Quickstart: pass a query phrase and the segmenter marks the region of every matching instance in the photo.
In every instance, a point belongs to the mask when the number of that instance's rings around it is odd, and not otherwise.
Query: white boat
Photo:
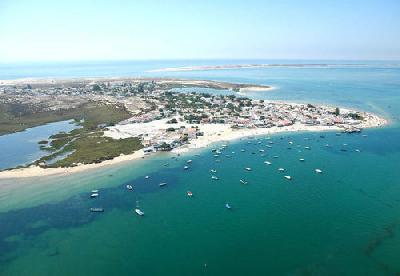
[[[360,150],[359,149],[355,149],[355,152],[360,152]]]
[[[210,172],[215,173],[218,171],[214,169],[211,169]]]
[[[144,212],[142,211],[138,208],[135,209],[136,214],[140,216],[144,216]]]
[[[188,170],[190,168],[188,166],[184,166],[184,170]]]
[[[300,162],[304,162],[306,160],[304,158],[300,158],[299,160]]]
[[[231,207],[228,202],[227,204],[226,202],[225,207],[230,210],[231,208]]]
[[[95,207],[96,208],[90,208],[90,211],[93,212],[104,212],[104,209],[103,208],[99,208]]]
[[[216,176],[212,175],[211,178],[213,180],[218,180],[220,179]]]
[[[285,175],[284,177],[289,180],[293,179],[292,178],[291,176]]]
[[[290,144],[293,144],[293,142],[291,141],[287,142]]]
[[[310,150],[311,148],[309,146],[305,146],[304,149]]]
[[[264,152],[265,150],[264,149],[260,149],[259,152]]]
[[[133,186],[131,185],[126,185],[126,188],[129,190],[133,190]]]
[[[274,159],[275,157],[275,159],[280,157],[278,156],[273,156]]]
[[[192,160],[188,160],[187,162],[188,164],[192,163]]]
[[[240,183],[243,184],[247,184],[248,182],[244,180],[240,179]]]
[[[92,190],[91,193],[98,193],[100,191],[98,190]]]
[[[252,169],[250,167],[246,167],[245,170],[247,171],[251,171]]]
[[[245,150],[243,149],[239,150],[242,152],[245,152]]]
[[[99,196],[99,194],[97,193],[92,193],[90,196],[91,198],[95,198]]]
[[[272,163],[268,161],[264,161],[264,164],[271,165]]]
[[[322,170],[320,169],[315,169],[315,172],[318,173],[322,173]]]
[[[147,175],[146,174],[145,179],[149,179],[149,176]]]
[[[160,183],[159,186],[162,187],[166,186],[168,184],[164,182],[162,183]]]
[[[282,168],[277,169],[282,172],[285,171],[285,170],[286,169]]]

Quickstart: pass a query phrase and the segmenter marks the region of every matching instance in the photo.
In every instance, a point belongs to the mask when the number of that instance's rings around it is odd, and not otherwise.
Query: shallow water
[[[337,68],[331,69],[301,68],[264,68],[254,69],[168,73],[169,76],[188,77],[275,85],[278,89],[266,92],[249,93],[251,97],[351,106],[385,115],[393,122],[388,128],[364,130],[365,137],[357,134],[337,136],[333,133],[292,133],[273,135],[269,141],[262,137],[230,142],[217,163],[210,148],[195,151],[173,160],[171,153],[155,156],[143,161],[134,161],[65,177],[27,179],[12,183],[0,182],[0,275],[108,275],[112,273],[120,275],[267,275],[394,275],[400,272],[398,257],[400,250],[400,188],[399,184],[400,144],[399,114],[400,110],[400,71],[396,68]],[[140,218],[132,212],[138,202],[146,216]],[[105,213],[89,213],[89,207],[104,207]],[[90,191],[99,188],[100,198],[89,199]],[[212,180],[209,170],[217,169],[218,181]],[[187,159],[193,160],[189,170],[183,171]],[[129,191],[124,187],[131,183],[135,190]],[[185,196],[188,189],[195,195],[191,198]],[[163,189],[157,185],[161,182],[169,183]],[[285,180],[284,175],[292,175],[292,181]],[[247,180],[248,185],[240,184],[239,179]],[[225,203],[230,203],[232,210],[225,209]],[[322,174],[314,173],[316,168],[322,169]],[[244,171],[244,167],[252,167],[251,172]],[[285,168],[286,172],[278,172],[279,167]],[[267,160],[273,163],[269,166],[263,163]],[[260,148],[265,150],[263,157]]]
[[[68,132],[78,127],[71,121],[61,121],[27,129],[23,131],[0,136],[0,147],[1,151],[0,164],[0,169],[12,168],[21,165],[26,165],[48,154],[48,152],[41,150],[38,142],[42,140],[47,140],[50,135],[61,132]]]

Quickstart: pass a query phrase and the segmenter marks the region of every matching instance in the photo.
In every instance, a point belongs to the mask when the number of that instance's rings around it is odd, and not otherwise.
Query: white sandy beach
[[[190,141],[190,143],[174,149],[172,152],[177,153],[188,152],[189,150],[207,147],[216,142],[230,141],[246,137],[265,135],[271,135],[284,132],[301,132],[308,131],[312,132],[325,131],[338,131],[343,129],[336,126],[309,126],[298,123],[290,126],[282,127],[242,129],[232,129],[230,125],[226,124],[188,124],[183,122],[178,124],[180,126],[190,127],[191,126],[198,126],[204,135]],[[41,168],[37,166],[33,166],[25,168],[9,170],[0,172],[0,179],[24,178],[29,177],[60,175],[60,176],[115,164],[132,160],[139,160],[145,156],[143,150],[141,150],[129,155],[122,155],[111,160],[107,160],[101,163],[95,164],[79,164],[75,167],[63,168]],[[172,126],[166,123],[166,120],[159,120],[148,123],[117,125],[109,129],[104,135],[117,139],[132,137],[136,136],[144,131],[151,131],[155,129],[165,129]],[[379,127],[388,124],[386,120],[373,114],[369,119],[358,127],[366,128]]]

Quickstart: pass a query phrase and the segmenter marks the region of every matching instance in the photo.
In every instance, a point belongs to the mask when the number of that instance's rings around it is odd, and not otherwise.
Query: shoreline
[[[201,127],[205,135],[192,140],[188,143],[172,150],[171,153],[186,153],[191,150],[205,148],[217,142],[232,141],[253,136],[272,135],[280,133],[287,133],[335,131],[339,131],[344,130],[337,126],[308,126],[301,124],[295,124],[290,126],[265,128],[241,129],[232,129],[230,125],[226,124],[202,124],[198,126]],[[145,155],[143,149],[128,155],[121,155],[111,160],[107,160],[96,164],[80,164],[74,167],[60,168],[41,168],[37,166],[0,171],[0,179],[14,179],[49,176],[62,176],[113,165],[128,161],[144,159]],[[384,126],[390,122],[386,119],[372,114],[372,119],[363,123],[361,128],[376,128]],[[113,137],[110,134],[106,136]],[[118,135],[124,135],[120,133]],[[158,154],[157,152],[152,154]]]
[[[28,84],[36,86],[45,85],[43,86],[61,85],[75,83],[80,83],[89,84],[97,81],[106,82],[130,81],[133,82],[145,82],[154,81],[163,84],[176,84],[184,86],[203,87],[225,90],[235,90],[239,91],[242,89],[248,89],[252,91],[260,89],[266,90],[273,89],[273,87],[266,85],[262,85],[241,83],[237,83],[213,80],[203,80],[179,78],[149,77],[128,77],[75,77],[70,78],[66,77],[32,78],[4,79],[0,79],[0,86],[20,85],[24,85]]]

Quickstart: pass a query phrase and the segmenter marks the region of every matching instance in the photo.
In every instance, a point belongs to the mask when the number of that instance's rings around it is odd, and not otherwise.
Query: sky
[[[400,0],[332,0],[328,1],[306,0],[197,0],[111,0],[107,1],[75,0],[0,0],[0,62],[51,61],[181,59],[318,59],[357,60],[400,60]]]

